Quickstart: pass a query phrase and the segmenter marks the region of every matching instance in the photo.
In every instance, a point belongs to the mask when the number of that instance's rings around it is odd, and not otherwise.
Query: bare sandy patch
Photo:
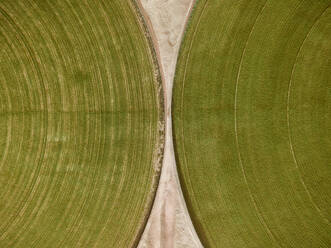
[[[138,3],[150,30],[158,58],[164,84],[165,94],[166,127],[165,150],[163,165],[160,181],[153,209],[142,238],[138,247],[141,248],[196,248],[202,246],[192,224],[182,193],[176,167],[173,143],[171,112],[171,103],[173,83],[177,59],[181,41],[187,21],[196,0],[137,0]]]

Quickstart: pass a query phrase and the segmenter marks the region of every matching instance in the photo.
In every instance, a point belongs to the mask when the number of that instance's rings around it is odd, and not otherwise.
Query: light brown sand
[[[185,204],[178,177],[174,153],[172,133],[171,104],[173,81],[178,53],[186,23],[194,4],[195,0],[137,0],[153,37],[154,44],[158,57],[164,82],[166,111],[166,132],[165,151],[163,165],[160,182],[152,212],[142,238],[138,247],[141,248],[193,248],[202,247],[191,221]]]

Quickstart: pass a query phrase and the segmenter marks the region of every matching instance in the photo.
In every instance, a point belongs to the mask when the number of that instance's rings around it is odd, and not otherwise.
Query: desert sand
[[[155,48],[157,53],[164,85],[165,92],[166,130],[165,151],[162,171],[160,181],[151,215],[148,222],[142,238],[139,244],[138,248],[197,248],[202,246],[192,224],[183,196],[177,172],[174,152],[172,132],[171,105],[173,82],[178,54],[181,42],[187,21],[196,0],[137,0],[142,13],[148,25],[149,30],[152,36]]]

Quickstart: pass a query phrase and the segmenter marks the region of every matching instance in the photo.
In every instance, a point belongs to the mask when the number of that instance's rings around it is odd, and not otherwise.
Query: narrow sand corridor
[[[152,34],[155,48],[157,50],[159,62],[161,67],[164,84],[165,93],[166,115],[166,135],[164,159],[160,182],[152,212],[138,248],[193,248],[202,247],[189,216],[181,190],[177,172],[174,151],[172,133],[171,104],[173,81],[178,53],[186,23],[194,4],[195,0],[137,0],[140,6],[142,12]]]

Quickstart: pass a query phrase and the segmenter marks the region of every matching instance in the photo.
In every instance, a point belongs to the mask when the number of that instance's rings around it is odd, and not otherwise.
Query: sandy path
[[[171,105],[173,82],[177,59],[179,49],[186,23],[194,4],[195,0],[137,0],[145,19],[148,24],[158,56],[164,82],[166,111],[166,130],[165,151],[163,165],[160,182],[152,212],[138,248],[193,248],[202,247],[189,216],[180,186],[177,172],[173,144],[171,110]]]

